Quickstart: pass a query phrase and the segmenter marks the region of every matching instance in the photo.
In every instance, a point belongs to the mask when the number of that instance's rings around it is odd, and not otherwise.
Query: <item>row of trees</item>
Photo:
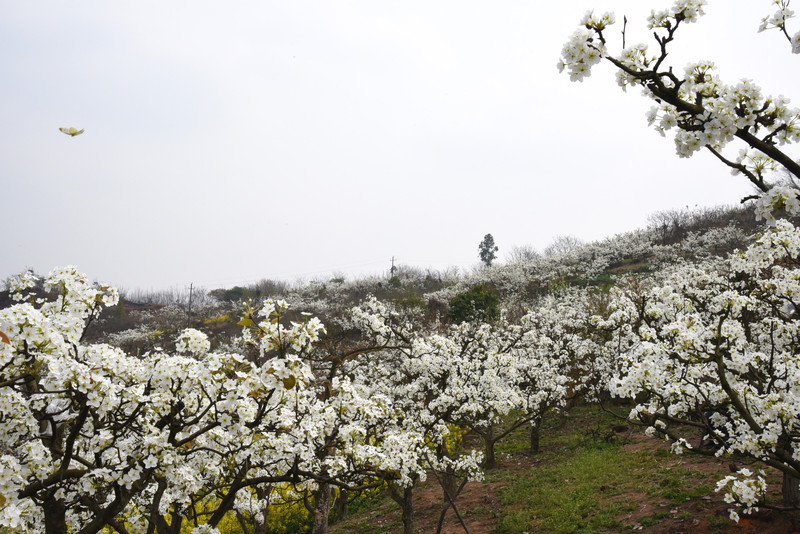
[[[199,532],[212,532],[233,516],[247,531],[264,532],[265,512],[277,498],[303,500],[313,512],[314,532],[325,532],[333,497],[387,484],[401,508],[406,532],[413,532],[412,488],[432,473],[442,485],[446,514],[467,480],[480,477],[480,465],[494,463],[494,445],[504,434],[496,431],[497,424],[513,410],[520,415],[513,427],[532,422],[536,430],[545,410],[563,405],[570,378],[570,357],[553,358],[554,341],[533,326],[546,319],[543,310],[513,323],[504,316],[468,320],[439,332],[422,324],[416,314],[397,311],[374,299],[330,317],[327,327],[315,318],[290,311],[284,302],[269,300],[245,313],[236,351],[212,352],[206,335],[189,328],[178,337],[174,354],[156,350],[137,357],[105,344],[86,344],[81,337],[104,306],[116,304],[117,293],[109,287],[94,287],[74,268],[56,269],[44,281],[49,298],[29,292],[36,282],[29,273],[12,282],[18,303],[0,312],[0,479],[4,488],[0,526],[48,532],[178,532],[191,525]],[[484,437],[486,455],[461,447],[461,437],[470,430]]]

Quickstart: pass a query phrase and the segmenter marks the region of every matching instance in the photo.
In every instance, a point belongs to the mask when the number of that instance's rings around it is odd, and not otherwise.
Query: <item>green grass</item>
[[[660,492],[661,496],[669,500],[672,505],[679,505],[687,501],[713,493],[712,486],[705,484],[701,484],[695,487],[691,487],[692,479],[696,478],[697,473],[689,471],[685,471],[688,475],[681,479],[671,478],[663,479],[670,482],[669,487]],[[662,486],[665,486],[664,481],[662,481]]]
[[[518,532],[528,530],[560,532],[593,532],[599,530],[620,528],[621,524],[616,518],[634,510],[625,500],[614,497],[629,489],[631,483],[643,481],[638,477],[633,481],[630,475],[645,468],[652,469],[652,459],[645,456],[621,453],[617,444],[586,448],[575,452],[560,462],[541,465],[510,479],[502,495],[502,501],[507,511],[500,521],[500,529],[504,532]]]
[[[711,487],[700,483],[702,475],[687,469],[673,469],[665,466],[669,458],[658,451],[628,451],[623,449],[625,437],[607,431],[618,420],[595,408],[580,408],[573,411],[563,429],[555,433],[555,428],[543,429],[542,460],[538,465],[505,476],[506,486],[501,493],[502,508],[498,525],[501,532],[522,532],[526,531],[568,533],[627,529],[621,519],[637,509],[628,497],[632,494],[640,494],[647,497],[648,502],[660,502],[666,505],[674,505],[711,493]],[[671,515],[666,511],[660,511],[640,521],[643,526],[651,526]],[[551,426],[560,424],[556,419],[546,423]]]
[[[648,527],[653,526],[657,524],[662,520],[666,518],[670,517],[670,513],[666,511],[660,511],[653,514],[652,516],[646,517],[640,520],[640,525],[644,527]]]
[[[362,534],[383,534],[395,530],[403,525],[395,522],[387,522],[383,523],[383,519],[377,520],[376,518],[397,507],[394,502],[385,491],[375,490],[370,490],[352,500],[348,506],[347,519],[358,518],[357,521],[352,522],[351,527],[353,531]]]
[[[709,519],[709,526],[711,530],[720,531],[729,531],[731,527],[731,521],[726,517],[711,516]]]

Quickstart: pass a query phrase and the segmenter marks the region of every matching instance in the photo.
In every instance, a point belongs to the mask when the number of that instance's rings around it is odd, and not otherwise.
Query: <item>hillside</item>
[[[227,496],[243,488],[229,481],[212,491],[198,482],[192,502],[166,512],[163,521],[219,521],[219,532],[281,533],[322,531],[321,520],[336,534],[435,532],[441,520],[441,532],[787,532],[800,529],[799,512],[786,509],[786,470],[775,460],[736,442],[750,428],[777,420],[782,400],[773,391],[789,372],[738,364],[736,343],[748,338],[747,352],[771,340],[760,328],[788,328],[797,322],[795,309],[770,299],[784,266],[794,263],[789,225],[771,229],[757,224],[750,208],[738,207],[656,215],[650,228],[466,273],[429,271],[402,266],[388,277],[320,280],[294,286],[266,280],[251,286],[176,294],[126,294],[96,317],[90,312],[79,343],[106,343],[123,350],[114,356],[100,345],[86,346],[105,355],[83,372],[102,372],[88,383],[107,381],[109,370],[151,366],[143,393],[166,403],[150,416],[155,435],[170,427],[168,441],[186,435],[169,454],[215,463],[219,472],[249,465],[254,454],[266,455],[285,445],[285,457],[259,467],[253,479],[271,482],[251,495],[258,505],[234,504]],[[56,313],[72,309],[71,292],[100,291],[82,304],[99,310],[102,290],[69,280],[51,287],[30,277],[23,299]],[[779,257],[763,269],[742,272],[742,255],[777,245]],[[128,415],[123,401],[116,410],[126,417],[108,428],[139,432],[130,422],[155,401],[144,401]],[[748,412],[761,398],[750,392],[744,407],[726,383],[736,379],[743,391],[766,391],[764,407]],[[699,322],[721,323],[720,314],[740,321],[745,327],[695,328]],[[42,410],[49,425],[60,425],[53,409],[71,410],[54,399]],[[276,414],[269,425],[245,415],[263,395],[256,412]],[[226,444],[216,429],[230,427],[236,433],[255,431]],[[84,378],[79,373],[53,393],[71,392]],[[714,372],[727,358],[733,362],[715,387]],[[794,336],[772,336],[772,351],[793,351],[778,347]],[[186,389],[182,384],[217,371],[219,384],[209,377]],[[229,414],[226,408],[238,394],[242,405]],[[774,431],[767,428],[757,440],[769,440]],[[0,297],[7,308],[13,302],[6,291]],[[227,503],[227,512],[204,512]],[[123,391],[136,381],[125,374]],[[102,425],[106,415],[96,415],[93,424]],[[690,389],[672,389],[685,379]],[[76,359],[88,358],[74,345]]]
[[[238,325],[244,302],[275,298],[287,299],[293,309],[312,312],[324,319],[326,310],[354,305],[369,296],[423,312],[427,321],[446,321],[448,303],[453,296],[481,283],[493,289],[501,299],[501,307],[513,310],[533,307],[541,297],[566,286],[610,288],[616,278],[633,273],[647,274],[671,263],[718,257],[745,246],[763,226],[756,221],[751,208],[741,206],[665,211],[651,215],[651,226],[548,255],[538,254],[527,260],[499,264],[470,273],[452,269],[443,272],[409,266],[398,266],[394,275],[372,276],[351,280],[342,278],[320,279],[294,285],[266,279],[249,286],[197,290],[190,310],[189,295],[185,293],[135,291],[130,295],[122,294],[119,305],[108,310],[87,334],[90,339],[104,340],[127,349],[144,351],[158,345],[169,346],[169,337],[188,325],[206,332],[214,345],[223,343],[240,332]],[[6,291],[0,297],[10,302]]]

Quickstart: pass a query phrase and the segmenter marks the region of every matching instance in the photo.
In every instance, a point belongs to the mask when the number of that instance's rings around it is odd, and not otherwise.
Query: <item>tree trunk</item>
[[[56,499],[52,494],[44,499],[43,507],[45,523],[45,534],[62,534],[68,531],[66,524],[66,506],[62,499]]]
[[[542,417],[540,416],[532,420],[531,424],[530,443],[530,454],[538,454],[540,449],[540,432]]]
[[[399,489],[393,482],[389,482],[388,487],[391,498],[401,507],[402,512],[403,534],[414,534],[413,499],[413,484]]]
[[[171,518],[171,524],[168,524],[165,517],[160,515],[157,516],[154,521],[155,525],[155,531],[159,534],[178,534],[180,531],[180,526],[183,520],[182,516],[178,514],[173,514]]]
[[[414,534],[414,528],[413,505],[412,497],[413,487],[409,486],[404,488],[403,489],[402,505],[401,503],[402,511],[403,534]]]
[[[313,516],[313,534],[327,534],[328,519],[331,500],[331,485],[323,482],[320,486],[316,494],[316,499]]]
[[[440,474],[440,482],[443,492],[443,507],[439,517],[436,530],[436,534],[440,534],[442,530],[447,512],[455,500],[457,488],[457,480],[455,475],[444,472]]]
[[[267,522],[266,524],[267,515],[266,513],[267,507],[265,506],[263,514],[263,520],[259,522],[260,521],[254,521],[254,534],[267,534]]]
[[[241,512],[237,510],[236,513],[236,517],[239,523],[241,530],[242,534],[250,534],[250,530],[248,522],[245,516]],[[254,526],[258,523],[254,523],[253,533],[255,532],[256,526]]]
[[[457,477],[452,474],[448,474],[444,473],[438,477],[441,485],[444,492],[446,501],[442,509],[437,525],[436,534],[440,534],[442,531],[446,514],[449,508],[452,508],[463,528],[466,534],[469,534],[469,530],[463,518],[456,508],[455,501],[458,496],[468,482],[468,478],[464,477],[461,484],[457,486]]]
[[[258,499],[265,503],[262,509],[259,511],[261,516],[260,521],[254,519],[254,534],[267,534],[267,523],[269,511],[269,497],[272,492],[272,485],[267,485],[266,488],[256,488],[256,495]]]
[[[442,472],[440,475],[441,480],[440,480],[443,492],[443,505],[448,508],[451,504],[450,500],[455,499],[458,481],[456,475],[446,472]]]
[[[495,445],[496,441],[494,438],[493,427],[491,424],[486,431],[482,435],[484,442],[484,451],[485,455],[483,465],[484,468],[489,469],[495,468],[497,465],[495,453]]]
[[[784,506],[789,507],[800,507],[800,479],[797,478],[785,472],[783,474],[783,482],[782,486],[783,502]]]

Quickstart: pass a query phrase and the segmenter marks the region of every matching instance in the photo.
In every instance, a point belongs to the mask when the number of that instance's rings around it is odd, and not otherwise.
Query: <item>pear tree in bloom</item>
[[[461,517],[454,502],[467,481],[482,478],[481,465],[483,456],[480,452],[464,450],[460,445],[464,430],[457,426],[462,414],[474,407],[471,396],[477,390],[466,383],[468,364],[463,361],[461,346],[449,337],[437,334],[426,334],[385,303],[371,298],[352,310],[352,321],[367,337],[385,342],[384,350],[371,354],[368,365],[354,361],[345,366],[356,380],[371,388],[375,395],[384,395],[390,399],[394,410],[392,422],[397,431],[391,441],[396,442],[402,435],[407,443],[408,451],[387,475],[391,495],[401,508],[405,533],[414,533],[412,499],[414,486],[432,473],[442,487],[445,501],[439,523],[441,527],[445,514],[450,507]],[[494,386],[487,375],[483,384],[490,388]],[[494,399],[495,403],[504,403],[503,399]]]
[[[479,322],[463,322],[450,328],[445,334],[432,337],[430,341],[437,352],[436,357],[447,363],[445,381],[442,382],[444,398],[448,403],[440,408],[441,418],[465,431],[473,431],[484,440],[484,468],[496,467],[495,444],[523,422],[511,425],[499,433],[497,427],[510,412],[522,406],[522,398],[518,386],[519,355],[526,352],[526,332],[518,325],[511,324],[503,315],[498,320],[491,324]]]
[[[543,417],[549,410],[565,407],[574,352],[556,349],[556,345],[567,346],[586,344],[584,339],[563,337],[562,323],[574,324],[574,317],[569,313],[558,316],[552,310],[543,305],[512,323],[504,312],[494,323],[463,323],[446,333],[450,346],[448,358],[452,363],[453,380],[459,391],[458,406],[449,417],[452,422],[479,435],[484,441],[484,468],[496,467],[495,444],[521,426],[530,423],[533,428],[532,436],[537,435]],[[538,441],[532,440],[532,452],[538,452]],[[575,305],[566,305],[569,310],[576,309]]]
[[[411,499],[414,484],[431,472],[442,486],[444,501],[438,525],[441,530],[445,515],[451,507],[461,520],[455,501],[467,481],[481,477],[479,466],[492,467],[495,463],[494,449],[496,442],[518,427],[542,416],[549,408],[563,405],[567,379],[564,362],[539,345],[535,322],[527,316],[512,323],[505,314],[489,324],[477,318],[431,332],[402,318],[399,312],[371,298],[354,311],[352,316],[368,337],[387,340],[385,349],[370,356],[369,365],[361,365],[359,379],[371,385],[375,392],[391,398],[397,412],[395,420],[402,433],[421,436],[417,453],[418,467],[414,476],[394,481],[390,485],[393,497],[403,509],[404,532],[413,532],[413,511]],[[484,454],[463,450],[462,437],[469,432],[482,436],[485,445]],[[513,420],[507,420],[511,413],[516,414]],[[499,430],[500,422],[505,423],[503,430]]]
[[[312,532],[321,533],[327,530],[329,513],[334,505],[340,512],[346,509],[347,495],[382,485],[385,479],[406,478],[408,466],[417,464],[413,455],[415,435],[394,435],[392,406],[384,395],[374,393],[368,385],[351,379],[357,372],[345,372],[347,364],[355,368],[367,364],[370,354],[385,347],[390,338],[362,336],[355,332],[349,312],[340,306],[323,306],[317,302],[317,308],[328,316],[331,322],[324,335],[314,339],[298,357],[312,370],[313,379],[305,384],[306,401],[296,405],[296,429],[290,431],[303,441],[302,458],[298,458],[294,470],[299,476],[290,489],[282,492],[305,504],[313,518]],[[301,324],[290,319],[305,316],[305,321],[322,326],[316,318],[308,320],[309,314],[292,312],[285,301],[266,300],[259,311],[249,308],[240,324],[246,327],[240,340],[248,350],[248,359],[264,364],[281,355],[285,348],[284,340]]]
[[[570,288],[559,293],[546,296],[521,321],[528,339],[526,352],[520,355],[518,362],[519,381],[517,386],[523,401],[521,412],[531,424],[530,443],[531,454],[538,453],[542,418],[550,410],[559,410],[565,408],[567,401],[580,396],[591,402],[602,400],[606,395],[608,372],[607,360],[601,348],[590,334],[592,303],[590,289]]]
[[[257,321],[252,310],[248,311],[244,320],[244,342],[258,350],[255,359],[266,365],[284,352],[288,338],[300,342],[298,356],[311,370],[311,376],[302,389],[305,399],[294,406],[294,426],[286,431],[298,444],[293,471],[300,479],[296,492],[303,500],[313,517],[312,531],[316,534],[326,533],[334,487],[339,489],[339,498],[381,485],[386,481],[403,484],[419,478],[425,467],[419,456],[425,445],[422,434],[407,431],[396,422],[398,411],[391,398],[367,381],[359,380],[359,369],[374,364],[373,356],[376,352],[408,345],[410,325],[402,325],[406,332],[384,326],[381,318],[369,308],[379,307],[375,301],[342,316],[330,318],[339,333],[308,337],[305,341],[293,332],[314,325],[316,330],[322,330],[322,324],[314,317],[300,323],[286,320],[291,313],[285,301],[266,301],[259,314],[264,320]],[[370,328],[360,328],[361,335],[353,335],[360,324]]]
[[[647,22],[648,29],[652,30],[656,46],[649,48],[647,44],[638,43],[627,46],[618,54],[611,52],[608,40],[611,26],[615,23],[615,16],[609,12],[599,16],[589,11],[580,22],[581,28],[573,34],[562,50],[558,69],[568,72],[572,80],[580,81],[589,76],[593,67],[605,60],[617,69],[617,82],[623,88],[640,86],[645,96],[655,102],[648,115],[648,123],[663,135],[674,130],[674,141],[679,157],[688,157],[706,148],[732,170],[733,175],[742,174],[763,194],[761,215],[771,218],[772,207],[784,208],[792,214],[800,214],[800,202],[792,188],[770,184],[766,179],[768,172],[781,168],[796,178],[800,178],[800,165],[787,150],[791,144],[800,142],[800,112],[783,96],[766,96],[754,82],[746,79],[734,84],[724,83],[717,75],[713,62],[703,61],[690,64],[681,70],[667,64],[668,49],[683,26],[697,22],[704,13],[705,0],[676,0],[671,9],[652,11]],[[788,26],[794,13],[788,8],[789,0],[774,0],[778,11],[762,20],[759,30],[776,29],[789,40],[792,52],[800,54],[800,32],[792,34]],[[737,154],[729,154],[729,145],[735,142],[740,146]],[[786,68],[795,69],[796,65],[790,63]]]
[[[629,417],[648,426],[648,432],[672,439],[674,452],[688,451],[715,456],[737,455],[747,457],[783,472],[783,508],[800,507],[800,312],[800,229],[782,220],[746,249],[723,260],[711,260],[704,264],[672,267],[649,287],[615,291],[610,315],[602,326],[622,330],[617,372],[610,382],[610,391],[617,396],[638,400]],[[718,490],[725,490],[726,500],[748,512],[761,506],[776,506],[764,501],[766,486],[761,472],[743,470],[719,482]]]

